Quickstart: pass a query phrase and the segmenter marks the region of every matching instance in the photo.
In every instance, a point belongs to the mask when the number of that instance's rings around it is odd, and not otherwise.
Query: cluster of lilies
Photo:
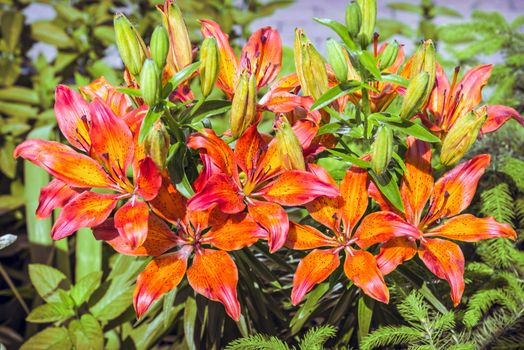
[[[392,204],[382,193],[366,169],[352,164],[339,184],[317,162],[317,155],[337,144],[335,136],[329,133],[318,134],[319,128],[329,122],[329,113],[311,108],[317,97],[302,87],[303,79],[296,73],[277,79],[282,63],[282,46],[278,32],[269,27],[258,30],[251,37],[238,58],[218,24],[210,20],[202,20],[202,34],[216,40],[219,57],[219,69],[216,85],[228,99],[233,99],[244,76],[255,80],[256,92],[268,85],[267,93],[256,104],[254,117],[221,136],[204,127],[187,137],[187,147],[200,155],[199,176],[192,184],[195,195],[187,198],[178,191],[167,171],[154,162],[138,136],[149,106],[101,78],[77,91],[61,84],[56,90],[55,112],[58,126],[67,143],[34,139],[26,140],[16,148],[14,155],[30,161],[48,171],[54,178],[41,192],[37,215],[42,218],[50,216],[54,209],[60,208],[51,233],[54,240],[68,237],[83,227],[93,228],[96,238],[105,241],[121,254],[154,257],[137,278],[134,305],[138,318],[142,316],[159,297],[178,286],[185,276],[195,292],[223,304],[228,315],[235,320],[240,320],[241,308],[237,295],[238,271],[230,252],[248,247],[260,240],[266,241],[271,253],[284,249],[309,251],[296,268],[291,295],[292,303],[297,305],[313,287],[327,279],[342,263],[346,277],[365,294],[384,303],[389,302],[389,291],[383,277],[417,254],[433,275],[450,283],[453,305],[458,305],[464,290],[464,255],[456,241],[471,242],[500,237],[516,239],[516,233],[509,225],[463,213],[471,203],[480,178],[490,163],[490,155],[478,155],[455,166],[435,180],[432,165],[432,145],[412,136],[406,137],[405,170],[399,185],[403,210]],[[473,68],[457,83],[456,75],[450,84],[441,67],[436,64],[436,82],[427,101],[412,119],[419,119],[438,137],[444,137],[463,117],[477,108],[492,66],[486,65]],[[404,96],[405,88],[392,82],[380,82],[370,91],[371,113],[385,110],[397,96]],[[275,125],[289,126],[298,143],[290,144],[257,129],[263,113],[275,115]],[[510,118],[521,118],[510,107],[488,106],[482,133],[494,131]],[[316,224],[312,226],[289,220],[289,208],[303,207]],[[358,91],[335,100],[332,105],[338,112],[365,97]],[[394,63],[385,69],[389,73],[401,73],[406,60],[401,49]],[[324,67],[328,88],[340,83],[327,63]],[[356,80],[360,79],[348,61],[349,74]],[[170,99],[175,102],[180,94],[172,93]]]

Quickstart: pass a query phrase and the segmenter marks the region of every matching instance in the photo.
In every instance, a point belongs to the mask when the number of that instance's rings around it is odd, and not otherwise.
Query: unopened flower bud
[[[158,8],[161,12],[163,16],[163,22],[169,34],[171,55],[175,70],[178,71],[192,63],[192,48],[191,43],[186,25],[179,7],[173,0],[166,0],[163,6],[158,6]]]
[[[324,61],[322,57],[315,48],[301,29],[297,29],[295,33],[295,42],[294,46],[295,54],[295,64],[298,76],[304,95],[311,96],[315,99],[318,99],[322,94],[328,90],[328,76]]]
[[[144,143],[144,147],[146,154],[150,157],[160,170],[164,169],[166,165],[167,157],[170,145],[170,139],[169,134],[166,128],[161,120],[157,120],[152,128],[146,137]]]
[[[443,140],[441,152],[440,160],[443,165],[448,166],[455,164],[464,156],[474,143],[487,117],[487,107],[484,106],[461,117],[457,120]]]
[[[200,74],[201,90],[204,97],[209,96],[217,80],[219,72],[219,62],[218,49],[216,41],[213,37],[207,37],[203,42],[201,47],[200,62]]]
[[[347,5],[345,15],[345,20],[349,35],[354,39],[356,38],[360,30],[362,22],[362,15],[360,7],[358,3],[353,1]]]
[[[398,54],[399,50],[399,46],[397,42],[393,40],[393,42],[387,44],[382,52],[379,57],[380,67],[381,70],[385,69],[389,67],[396,61]]]
[[[424,96],[426,100],[429,96],[434,86],[436,75],[436,53],[434,45],[431,40],[426,40],[417,50],[414,56],[412,63],[410,75],[410,79],[412,79],[421,72],[427,72],[429,76],[428,77],[428,84]]]
[[[128,19],[122,14],[116,14],[114,18],[114,26],[116,38],[116,42],[119,53],[124,64],[132,75],[138,75],[140,72],[144,61],[146,57],[146,50],[145,45],[140,35]]]
[[[392,157],[393,147],[393,135],[392,130],[386,127],[381,126],[378,130],[375,136],[375,139],[371,147],[372,156],[371,163],[371,167],[374,172],[378,175],[382,174],[386,169]]]
[[[169,39],[168,34],[165,28],[161,26],[157,26],[154,31],[151,38],[150,47],[151,55],[153,59],[157,65],[159,69],[163,70],[166,63],[167,56],[169,51]]]
[[[362,22],[359,33],[357,37],[360,42],[362,47],[367,47],[371,43],[373,39],[377,13],[377,5],[376,0],[356,0],[359,6],[362,14]]]
[[[348,63],[342,47],[336,40],[329,38],[326,44],[327,55],[329,63],[335,74],[338,80],[342,82],[346,81],[348,76]]]
[[[242,135],[245,130],[252,124],[255,119],[256,113],[256,98],[257,88],[255,75],[251,74],[244,70],[239,78],[232,102],[230,121],[231,130],[233,138],[237,138]]]
[[[276,124],[276,137],[278,149],[279,150],[283,165],[286,170],[305,170],[305,164],[302,147],[295,133],[286,117],[281,117]]]
[[[401,108],[399,114],[402,119],[408,119],[412,117],[425,103],[427,99],[425,95],[426,90],[428,85],[429,78],[429,74],[426,72],[421,72],[411,80],[408,86],[402,102]]]
[[[152,106],[156,104],[159,101],[161,93],[161,73],[156,64],[152,59],[146,59],[142,68],[140,76],[140,85],[142,97],[147,105]]]

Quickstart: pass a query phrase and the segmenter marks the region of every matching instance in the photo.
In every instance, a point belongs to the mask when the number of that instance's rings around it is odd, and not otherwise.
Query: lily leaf
[[[342,24],[334,20],[329,19],[325,18],[314,18],[315,21],[330,28],[337,33],[337,34],[348,48],[352,51],[356,51],[360,49],[358,47],[350,37],[347,28]]]

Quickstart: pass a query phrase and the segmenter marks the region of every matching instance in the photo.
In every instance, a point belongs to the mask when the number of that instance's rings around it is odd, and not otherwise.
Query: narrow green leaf
[[[369,51],[361,51],[359,55],[358,56],[358,60],[367,71],[372,74],[375,79],[379,81],[382,79],[381,74],[374,57],[373,57]]]
[[[170,313],[169,311],[173,308],[173,304],[177,293],[177,288],[174,288],[174,289],[165,294],[164,295],[163,301],[163,305],[164,323],[164,327],[167,328],[170,324],[171,320]]]
[[[157,106],[156,107],[150,108],[147,113],[141,125],[139,133],[139,140],[138,138],[139,143],[143,143],[148,134],[151,130],[152,129],[154,124],[161,116],[163,112],[163,107]]]
[[[137,97],[141,97],[141,90],[132,88],[117,88],[116,91],[132,96]]]
[[[72,343],[68,332],[66,328],[62,327],[51,327],[47,328],[28,339],[22,346],[19,350],[68,350],[72,348]]]
[[[409,80],[399,75],[395,74],[383,74],[382,77],[381,81],[384,82],[389,82],[403,87],[407,87],[409,84]]]
[[[76,306],[79,306],[86,302],[92,294],[100,285],[101,279],[104,272],[101,271],[90,273],[78,281],[71,289],[70,294],[74,301]]]
[[[226,113],[231,107],[231,101],[215,100],[211,100],[209,101],[205,101],[191,116],[190,122],[194,124],[198,123],[203,120],[210,117]]]
[[[195,325],[197,313],[197,307],[195,299],[189,296],[186,301],[184,311],[184,336],[189,349],[192,350],[196,350],[197,348],[194,340],[195,334]]]
[[[37,323],[60,322],[65,320],[75,315],[74,310],[73,310],[62,303],[56,302],[51,302],[39,306],[32,310],[26,319],[28,322]]]
[[[362,160],[355,156],[354,156],[347,154],[331,149],[327,149],[328,152],[332,154],[341,158],[341,159],[350,163],[358,166],[362,168],[366,168],[367,169],[371,167],[370,163],[367,161]]]
[[[355,88],[360,89],[362,84],[357,81],[347,81],[349,82],[344,82],[337,85],[331,88],[318,98],[315,102],[311,107],[311,111],[315,111],[328,105],[337,99],[350,93],[356,91]]]
[[[329,283],[322,283],[314,288],[312,291],[308,293],[306,301],[304,302],[290,322],[291,332],[292,335],[297,334],[305,323],[316,309],[318,308],[319,304],[318,302],[323,295],[329,290]]]
[[[358,51],[359,49],[357,45],[353,41],[349,35],[347,28],[342,24],[334,20],[329,19],[325,18],[314,18],[315,21],[330,28],[337,33],[337,34],[348,48],[352,51]]]
[[[45,265],[41,264],[30,264],[28,268],[29,274],[30,279],[38,294],[45,300],[51,296],[58,288],[59,284],[67,277],[60,271],[50,266]]]
[[[180,84],[189,78],[198,70],[200,66],[200,62],[198,61],[187,66],[178,72],[171,78],[169,82],[171,89],[172,90],[176,89]]]
[[[96,240],[90,228],[83,228],[78,230],[75,236],[76,242],[76,254],[75,277],[77,282],[86,276],[94,272],[99,272],[102,268],[102,241]]]
[[[404,210],[403,204],[401,198],[398,184],[398,180],[395,175],[393,175],[389,172],[385,172],[380,175],[375,174],[373,171],[369,170],[369,174],[383,195],[398,209],[403,212]]]
[[[340,128],[341,127],[340,124],[334,123],[330,123],[320,127],[317,133],[317,136],[321,135],[326,134],[336,133]]]
[[[375,305],[374,299],[373,299],[363,294],[359,297],[358,306],[358,338],[360,342],[368,334],[372,319],[373,313],[374,303]]]
[[[434,143],[440,142],[440,139],[429,131],[425,127],[418,123],[406,120],[401,122],[396,122],[384,121],[390,127],[399,131],[407,135],[413,136],[423,141]]]

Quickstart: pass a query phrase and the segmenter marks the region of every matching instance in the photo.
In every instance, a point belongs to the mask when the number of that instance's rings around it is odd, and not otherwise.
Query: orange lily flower
[[[455,306],[459,304],[464,288],[464,258],[460,246],[446,239],[473,242],[491,238],[504,237],[516,239],[516,232],[507,224],[500,224],[491,217],[485,218],[478,218],[470,214],[459,214],[467,208],[473,199],[479,180],[491,160],[489,155],[479,155],[468,161],[462,163],[446,173],[435,183],[433,178],[431,163],[431,149],[428,143],[408,137],[408,148],[405,161],[407,170],[404,174],[401,185],[401,197],[406,213],[400,212],[390,204],[374,185],[370,185],[370,195],[375,199],[382,209],[394,211],[407,222],[418,229],[418,236],[394,238],[382,245],[377,259],[380,270],[384,274],[390,273],[401,263],[410,259],[417,253],[429,270],[439,278],[447,280],[451,288],[451,297]],[[429,200],[429,206],[425,215],[422,214]],[[417,248],[416,240],[420,242]]]
[[[106,103],[97,97],[90,103],[84,100],[81,95],[65,86],[59,85],[56,90],[55,111],[59,128],[64,136],[76,150],[58,142],[34,139],[26,140],[15,149],[14,157],[20,156],[43,168],[56,178],[49,185],[42,189],[37,216],[42,217],[49,216],[55,208],[63,207],[52,229],[52,239],[59,239],[69,236],[80,228],[97,226],[106,220],[121,199],[127,199],[126,203],[115,212],[115,226],[130,247],[140,246],[147,237],[149,208],[145,201],[151,200],[156,196],[161,184],[161,176],[154,163],[149,157],[140,156],[141,152],[135,152],[134,135],[125,120],[135,120],[142,110],[138,109],[130,112],[122,119],[117,117]],[[118,193],[101,193],[90,191],[90,187],[113,190]],[[131,165],[133,170],[134,183],[128,179],[126,172]]]
[[[282,165],[275,140],[267,143],[257,130],[257,125],[253,125],[237,140],[234,153],[230,147],[211,130],[205,129],[201,132],[191,135],[188,141],[188,147],[200,150],[205,169],[195,183],[197,194],[190,199],[188,206],[191,211],[204,210],[216,204],[222,212],[230,214],[241,213],[246,207],[250,214],[268,233],[269,246],[272,252],[278,250],[285,242],[289,227],[288,217],[282,206],[293,206],[302,205],[322,195],[334,197],[338,195],[336,187],[319,179],[315,174],[301,170],[285,170]]]
[[[132,102],[128,95],[117,91],[117,87],[109,83],[103,76],[84,86],[79,88],[80,92],[86,97],[93,100],[98,97],[104,101],[113,111],[118,117],[123,117],[130,112],[133,106]]]
[[[450,130],[459,119],[475,109],[482,100],[482,89],[487,83],[493,68],[492,64],[479,65],[466,72],[460,81],[456,82],[459,70],[457,66],[451,84],[446,76],[442,67],[437,63],[436,80],[435,86],[428,103],[428,110],[430,114],[426,113],[421,114],[422,119],[431,130],[445,134]],[[488,116],[481,129],[481,133],[488,133],[496,130],[512,117],[521,124],[524,125],[524,120],[517,111],[510,107],[498,105],[488,106]]]
[[[345,251],[344,271],[349,279],[365,293],[373,298],[385,303],[389,302],[389,292],[375,258],[372,254],[364,249],[376,244],[384,242],[394,237],[412,236],[417,234],[417,229],[404,222],[402,218],[393,212],[383,211],[377,212],[364,216],[368,205],[368,195],[367,191],[368,175],[366,170],[353,165],[347,172],[340,185],[340,196],[333,198],[321,196],[305,206],[313,219],[329,229],[329,234],[324,234],[312,226],[291,222],[286,246],[293,249],[304,250],[314,249],[299,264],[293,279],[292,302],[296,306],[315,285],[322,282],[337,269],[340,263],[339,252]],[[310,165],[313,171],[325,181],[335,185],[334,181],[326,171],[317,165]]]
[[[139,319],[146,312],[154,301],[177,286],[186,274],[189,283],[195,291],[211,300],[222,303],[228,315],[236,321],[240,318],[240,305],[237,298],[238,271],[234,262],[228,252],[241,249],[255,243],[258,239],[266,237],[266,233],[247,212],[224,216],[215,206],[203,211],[189,211],[186,205],[186,199],[178,193],[169,180],[164,178],[163,186],[158,197],[151,202],[154,211],[176,226],[175,232],[171,231],[167,224],[156,215],[152,213],[149,218],[149,233],[143,245],[135,249],[131,249],[122,242],[122,238],[109,222],[95,229],[95,236],[106,241],[116,250],[122,254],[140,256],[151,256],[155,257],[138,276],[134,297],[134,306]],[[191,255],[192,265],[188,267]]]
[[[204,37],[212,37],[216,39],[219,50],[219,62],[220,70],[217,85],[222,90],[230,97],[235,93],[238,78],[242,71],[246,71],[250,74],[255,75],[258,89],[265,86],[273,81],[279,73],[282,62],[282,45],[279,33],[271,27],[264,27],[254,32],[243,49],[242,48],[240,62],[229,43],[228,35],[225,34],[217,23],[211,20],[204,19],[200,21],[202,25],[201,30]]]

